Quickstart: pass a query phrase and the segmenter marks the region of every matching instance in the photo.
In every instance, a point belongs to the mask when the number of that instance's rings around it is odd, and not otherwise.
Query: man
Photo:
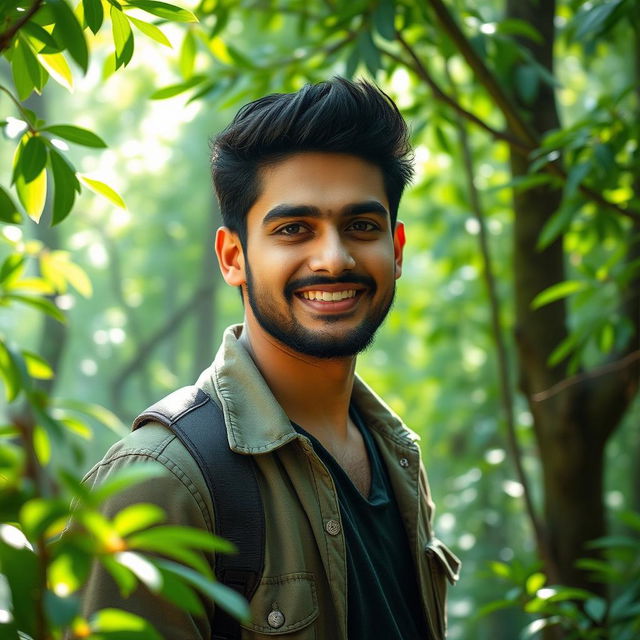
[[[215,361],[195,383],[223,409],[230,449],[255,460],[266,523],[264,573],[250,604],[252,621],[243,625],[242,638],[286,637],[337,640],[445,638],[445,580],[456,580],[459,561],[433,535],[431,524],[433,508],[415,436],[355,374],[356,355],[369,345],[393,302],[396,280],[401,274],[405,227],[396,218],[401,195],[412,174],[406,125],[392,101],[373,85],[338,78],[288,94],[272,95],[244,106],[213,144],[212,173],[224,223],[216,235],[215,249],[225,282],[241,290],[245,323],[227,329]],[[93,485],[134,460],[151,459],[169,471],[160,479],[138,486],[108,503],[109,516],[133,501],[161,504],[172,522],[214,530],[213,505],[200,469],[177,438],[163,426],[148,423],[114,446],[86,478]],[[210,638],[210,618],[198,619],[158,601],[141,587],[130,599],[121,599],[107,576],[96,567],[85,594],[85,610],[115,605],[145,615],[167,639]]]

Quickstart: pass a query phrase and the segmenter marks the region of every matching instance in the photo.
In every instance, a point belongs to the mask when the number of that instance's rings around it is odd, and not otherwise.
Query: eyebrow
[[[267,225],[277,220],[293,218],[319,218],[323,215],[318,207],[310,205],[296,205],[280,204],[270,210],[264,217],[262,222],[263,226]],[[363,214],[375,214],[386,218],[389,214],[388,210],[378,200],[371,200],[347,205],[339,212],[344,216],[355,216]]]

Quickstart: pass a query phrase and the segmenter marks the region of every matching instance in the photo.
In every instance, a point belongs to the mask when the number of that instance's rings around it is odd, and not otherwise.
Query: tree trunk
[[[636,390],[637,380],[631,368],[599,377],[584,376],[579,383],[568,385],[538,401],[533,396],[558,384],[565,376],[564,362],[552,368],[547,363],[551,353],[567,335],[567,310],[563,300],[532,310],[531,301],[543,290],[566,279],[562,237],[543,250],[536,249],[539,236],[545,224],[558,208],[562,193],[548,185],[514,194],[514,266],[516,297],[516,339],[519,358],[520,387],[529,402],[543,471],[546,538],[552,566],[546,567],[551,581],[603,592],[603,585],[591,583],[586,573],[575,567],[577,559],[591,554],[585,543],[606,533],[603,496],[604,451],[607,439],[618,425]],[[536,28],[542,36],[540,43],[521,41],[521,45],[528,47],[537,62],[553,73],[553,57],[555,2],[551,0],[507,0],[507,17],[522,20]],[[553,88],[540,81],[535,99],[525,104],[520,100],[517,105],[539,136],[560,126]],[[514,177],[527,175],[529,161],[512,148],[511,167]]]

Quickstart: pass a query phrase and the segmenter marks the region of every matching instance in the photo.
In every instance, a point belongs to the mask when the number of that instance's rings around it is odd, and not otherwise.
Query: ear
[[[398,279],[402,274],[403,251],[406,241],[404,223],[398,220],[396,223],[393,236],[395,267],[395,278]]]
[[[223,277],[226,283],[232,286],[241,286],[246,282],[245,271],[245,263],[244,252],[238,234],[227,227],[222,226],[217,231],[215,241],[215,249],[220,269]]]

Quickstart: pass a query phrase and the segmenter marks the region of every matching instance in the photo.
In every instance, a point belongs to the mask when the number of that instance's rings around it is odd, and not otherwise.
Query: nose
[[[353,269],[356,263],[350,251],[348,246],[337,230],[331,230],[320,237],[314,245],[312,255],[309,261],[309,266],[313,272],[323,272],[333,275],[338,275],[346,271]]]

